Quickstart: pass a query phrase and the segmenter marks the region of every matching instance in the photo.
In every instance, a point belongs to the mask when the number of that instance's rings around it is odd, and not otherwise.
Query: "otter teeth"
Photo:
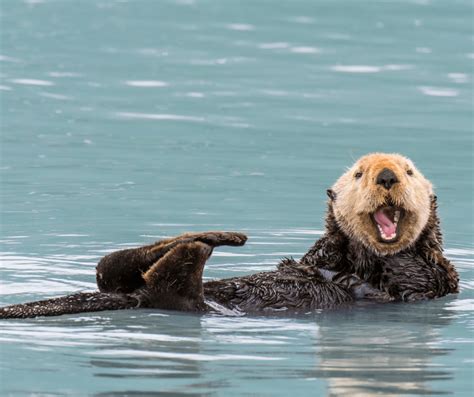
[[[387,240],[391,240],[395,238],[396,236],[396,232],[393,233],[389,236],[387,236],[383,231],[382,227],[378,224],[377,225],[378,229],[382,238],[382,239]],[[396,229],[397,227],[397,223],[398,219],[397,218],[395,222],[394,223]]]

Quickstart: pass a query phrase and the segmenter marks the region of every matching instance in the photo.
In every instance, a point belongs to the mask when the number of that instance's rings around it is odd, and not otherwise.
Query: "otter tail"
[[[94,312],[108,310],[116,310],[133,308],[139,306],[139,300],[129,295],[121,294],[94,292],[89,293],[79,293],[71,295],[21,304],[17,304],[0,308],[0,319],[17,318],[32,318],[40,316],[54,316],[86,312]]]

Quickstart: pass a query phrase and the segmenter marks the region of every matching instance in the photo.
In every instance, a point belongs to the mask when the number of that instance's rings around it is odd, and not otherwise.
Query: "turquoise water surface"
[[[356,308],[298,316],[232,317],[153,311],[122,311],[0,322],[0,396],[357,396],[442,395],[469,396],[473,391],[474,230],[473,201],[473,51],[472,2],[465,0],[334,1],[88,0],[2,0],[0,25],[1,165],[1,274],[0,305],[4,305],[95,289],[95,266],[101,255],[188,231],[218,229],[245,231],[250,239],[245,247],[216,249],[205,270],[205,279],[235,276],[272,269],[283,256],[301,257],[324,231],[325,191],[356,158],[371,151],[400,152],[412,159],[436,187],[447,253],[461,275],[461,292],[435,301]]]

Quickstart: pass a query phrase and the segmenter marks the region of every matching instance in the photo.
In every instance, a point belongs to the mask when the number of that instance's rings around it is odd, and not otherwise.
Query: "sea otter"
[[[300,260],[283,259],[274,271],[202,283],[203,268],[213,249],[221,245],[241,246],[246,242],[247,237],[241,233],[225,232],[189,233],[142,247],[117,251],[102,258],[97,267],[98,292],[82,293],[30,303],[9,306],[0,309],[0,318],[22,318],[121,309],[153,308],[200,312],[225,308],[245,313],[285,310],[299,312],[347,305],[359,299],[372,299],[380,301],[410,301],[440,297],[458,291],[458,275],[452,264],[444,257],[435,195],[431,184],[409,159],[397,154],[373,153],[360,158],[327,192],[329,197],[325,233]]]

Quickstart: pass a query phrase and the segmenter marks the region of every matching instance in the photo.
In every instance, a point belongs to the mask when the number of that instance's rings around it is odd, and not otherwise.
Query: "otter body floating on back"
[[[104,257],[97,266],[97,282],[100,292],[84,293],[0,308],[0,318],[23,318],[109,310],[140,308],[154,308],[187,311],[206,311],[221,307],[247,312],[279,311],[283,310],[304,311],[336,307],[349,304],[358,299],[374,299],[380,301],[410,301],[440,297],[458,290],[458,275],[452,264],[444,257],[436,203],[431,184],[415,167],[411,161],[401,155],[376,153],[362,157],[328,191],[329,200],[326,221],[326,232],[300,260],[284,259],[274,271],[202,283],[202,274],[205,263],[215,247],[222,245],[241,246],[248,239],[241,233],[220,232],[190,233],[139,248],[118,251]]]

